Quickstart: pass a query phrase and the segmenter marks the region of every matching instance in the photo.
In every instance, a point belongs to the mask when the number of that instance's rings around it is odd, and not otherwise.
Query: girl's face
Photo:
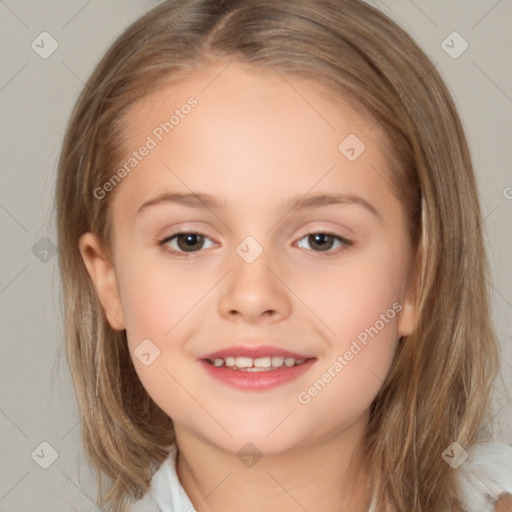
[[[130,129],[124,145],[125,172],[116,173],[122,183],[104,186],[95,196],[112,194],[113,268],[109,265],[92,234],[83,235],[79,245],[113,328],[126,328],[130,352],[139,378],[155,402],[173,419],[178,435],[186,435],[235,453],[249,441],[264,453],[276,453],[339,436],[366,426],[369,408],[388,373],[398,338],[409,334],[414,324],[407,278],[413,253],[407,234],[407,222],[401,204],[389,188],[391,170],[379,145],[385,143],[380,131],[342,102],[335,102],[315,83],[283,77],[270,70],[260,74],[237,64],[205,69],[146,98],[131,109],[125,120]],[[213,364],[243,365],[278,365],[291,354],[303,364],[259,371],[219,368]]]

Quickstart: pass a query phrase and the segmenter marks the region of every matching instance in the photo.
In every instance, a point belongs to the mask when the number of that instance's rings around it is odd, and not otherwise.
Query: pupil
[[[194,234],[183,234],[178,236],[178,244],[181,250],[192,252],[189,250],[193,250],[201,247],[202,243],[202,235]],[[185,240],[184,245],[180,242]],[[199,243],[198,241],[199,238]]]
[[[178,236],[178,244],[181,250],[190,252],[201,247],[203,240],[203,236],[196,234],[182,234]],[[316,244],[320,251],[326,251],[332,247],[333,239],[331,235],[320,233],[309,235],[309,241],[312,246]],[[184,240],[184,243],[180,243]]]
[[[324,251],[329,249],[333,246],[332,245],[333,240],[331,235],[319,233],[314,234],[309,236],[310,240],[310,245],[312,239],[313,241],[312,247],[315,244],[319,247],[321,251]],[[326,239],[327,237],[328,241],[326,242],[325,238]]]

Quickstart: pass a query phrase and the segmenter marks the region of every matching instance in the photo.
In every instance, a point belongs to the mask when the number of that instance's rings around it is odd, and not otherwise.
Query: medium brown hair
[[[413,333],[400,342],[389,374],[372,405],[364,447],[372,498],[396,511],[460,511],[456,473],[440,455],[454,441],[467,448],[482,437],[490,414],[489,395],[498,369],[498,350],[490,320],[486,282],[488,272],[481,230],[481,216],[469,148],[454,103],[436,68],[412,38],[383,13],[359,0],[169,0],[160,4],[129,26],[115,41],[94,70],[78,100],[67,128],[59,165],[56,193],[58,242],[64,306],[66,352],[82,419],[82,438],[86,454],[97,473],[100,505],[123,511],[129,502],[147,490],[151,477],[175,441],[172,420],[154,403],[138,379],[127,346],[126,332],[111,329],[78,249],[78,238],[87,231],[97,234],[109,254],[111,237],[110,194],[100,201],[92,193],[109,179],[125,155],[119,153],[127,128],[123,119],[130,106],[191,71],[215,61],[235,61],[261,68],[268,66],[284,76],[309,79],[365,112],[387,136],[384,149],[392,165],[391,182],[406,211],[418,266],[414,294],[419,321]],[[108,479],[107,492],[103,491],[103,477]]]

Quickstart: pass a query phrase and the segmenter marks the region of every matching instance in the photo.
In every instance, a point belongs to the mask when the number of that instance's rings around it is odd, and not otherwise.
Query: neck
[[[335,433],[331,436],[280,454],[263,455],[257,462],[248,459],[243,462],[233,453],[213,445],[177,427],[176,431],[178,444],[177,472],[181,483],[191,500],[197,512],[262,512],[320,510],[327,512],[349,511],[354,512],[367,512],[369,504],[366,494],[366,481],[363,470],[360,478],[355,478],[355,467],[361,463],[361,446],[368,417],[363,417],[341,433]]]

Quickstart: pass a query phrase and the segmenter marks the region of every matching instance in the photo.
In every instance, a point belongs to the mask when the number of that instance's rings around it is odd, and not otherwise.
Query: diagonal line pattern
[[[72,70],[68,64],[67,64],[62,60],[61,59],[62,64],[80,81],[83,85],[83,86],[87,88],[87,85],[76,72]]]
[[[386,182],[391,190],[393,189],[392,183],[382,174],[375,168],[372,164],[368,163],[368,166],[372,168],[372,170]]]
[[[62,64],[79,80],[86,89],[91,90],[88,86],[86,82],[84,82],[80,76],[67,64],[62,60],[61,59]],[[131,127],[127,124],[123,118],[119,116],[115,116],[117,120],[118,120],[130,131],[131,131]]]
[[[28,62],[26,62],[8,81],[0,88],[0,92],[13,80],[23,71],[28,64]]]
[[[502,0],[498,0],[496,4],[479,19],[471,28],[473,29],[481,23],[496,7],[500,4]]]
[[[306,508],[284,487],[271,473],[267,471],[267,472],[272,479],[287,493],[294,502],[301,507],[301,509],[305,511],[306,512],[308,512]]]
[[[62,440],[69,435],[70,432],[76,428],[91,412],[98,404],[99,402],[99,397],[97,397],[94,404],[90,407],[88,412],[80,417],[80,419],[61,437],[61,441]],[[112,394],[113,390],[113,389],[109,390]]]
[[[70,18],[61,28],[61,30],[65,28],[73,19],[75,19],[78,14],[93,0],[89,0]]]
[[[62,473],[83,495],[95,506],[96,510],[99,510],[103,512],[107,512],[103,508],[98,505],[96,501],[91,498],[88,494],[84,492],[82,488],[78,485],[63,471],[62,472]]]
[[[510,102],[512,102],[512,98],[493,80],[490,76],[477,65],[475,61],[472,60],[473,65],[494,85]]]
[[[204,501],[227,479],[233,472],[234,471],[230,471],[214,488],[206,495],[202,499],[202,501]],[[191,510],[190,512],[192,512]]]
[[[168,369],[164,367],[164,371],[170,376],[171,376],[178,385],[197,403],[215,422],[232,438],[234,437],[206,408],[203,404],[192,395],[169,371]]]
[[[28,230],[8,211],[1,203],[0,206],[15,222],[27,233],[28,233]]]
[[[30,473],[28,472],[27,472],[5,493],[1,498],[0,496],[0,501],[2,501],[17,485]]]
[[[203,92],[224,72],[230,65],[231,65],[233,61],[230,61],[212,80],[200,91]]]
[[[1,290],[0,291],[0,295],[19,277],[28,267],[28,265],[26,265],[8,284]]]
[[[268,437],[284,422],[295,410],[292,410],[275,426],[265,437],[267,438]]]
[[[427,18],[438,30],[439,28],[439,27],[429,15],[416,4],[413,0],[408,0]]]
[[[486,283],[489,286],[507,303],[512,308],[512,304],[490,281],[484,277],[478,269],[474,268],[474,269]]]
[[[5,0],[0,0],[0,4],[4,5],[26,28],[30,28],[29,27],[23,20],[23,19],[14,12],[13,9],[6,4]]]
[[[494,419],[498,417],[505,408],[509,406],[508,405],[512,403],[512,398],[511,398],[494,414],[493,415],[480,429],[479,432],[483,431]]]
[[[0,412],[19,430],[28,440],[29,438],[29,436],[18,426],[16,422],[14,422],[0,407]]]

